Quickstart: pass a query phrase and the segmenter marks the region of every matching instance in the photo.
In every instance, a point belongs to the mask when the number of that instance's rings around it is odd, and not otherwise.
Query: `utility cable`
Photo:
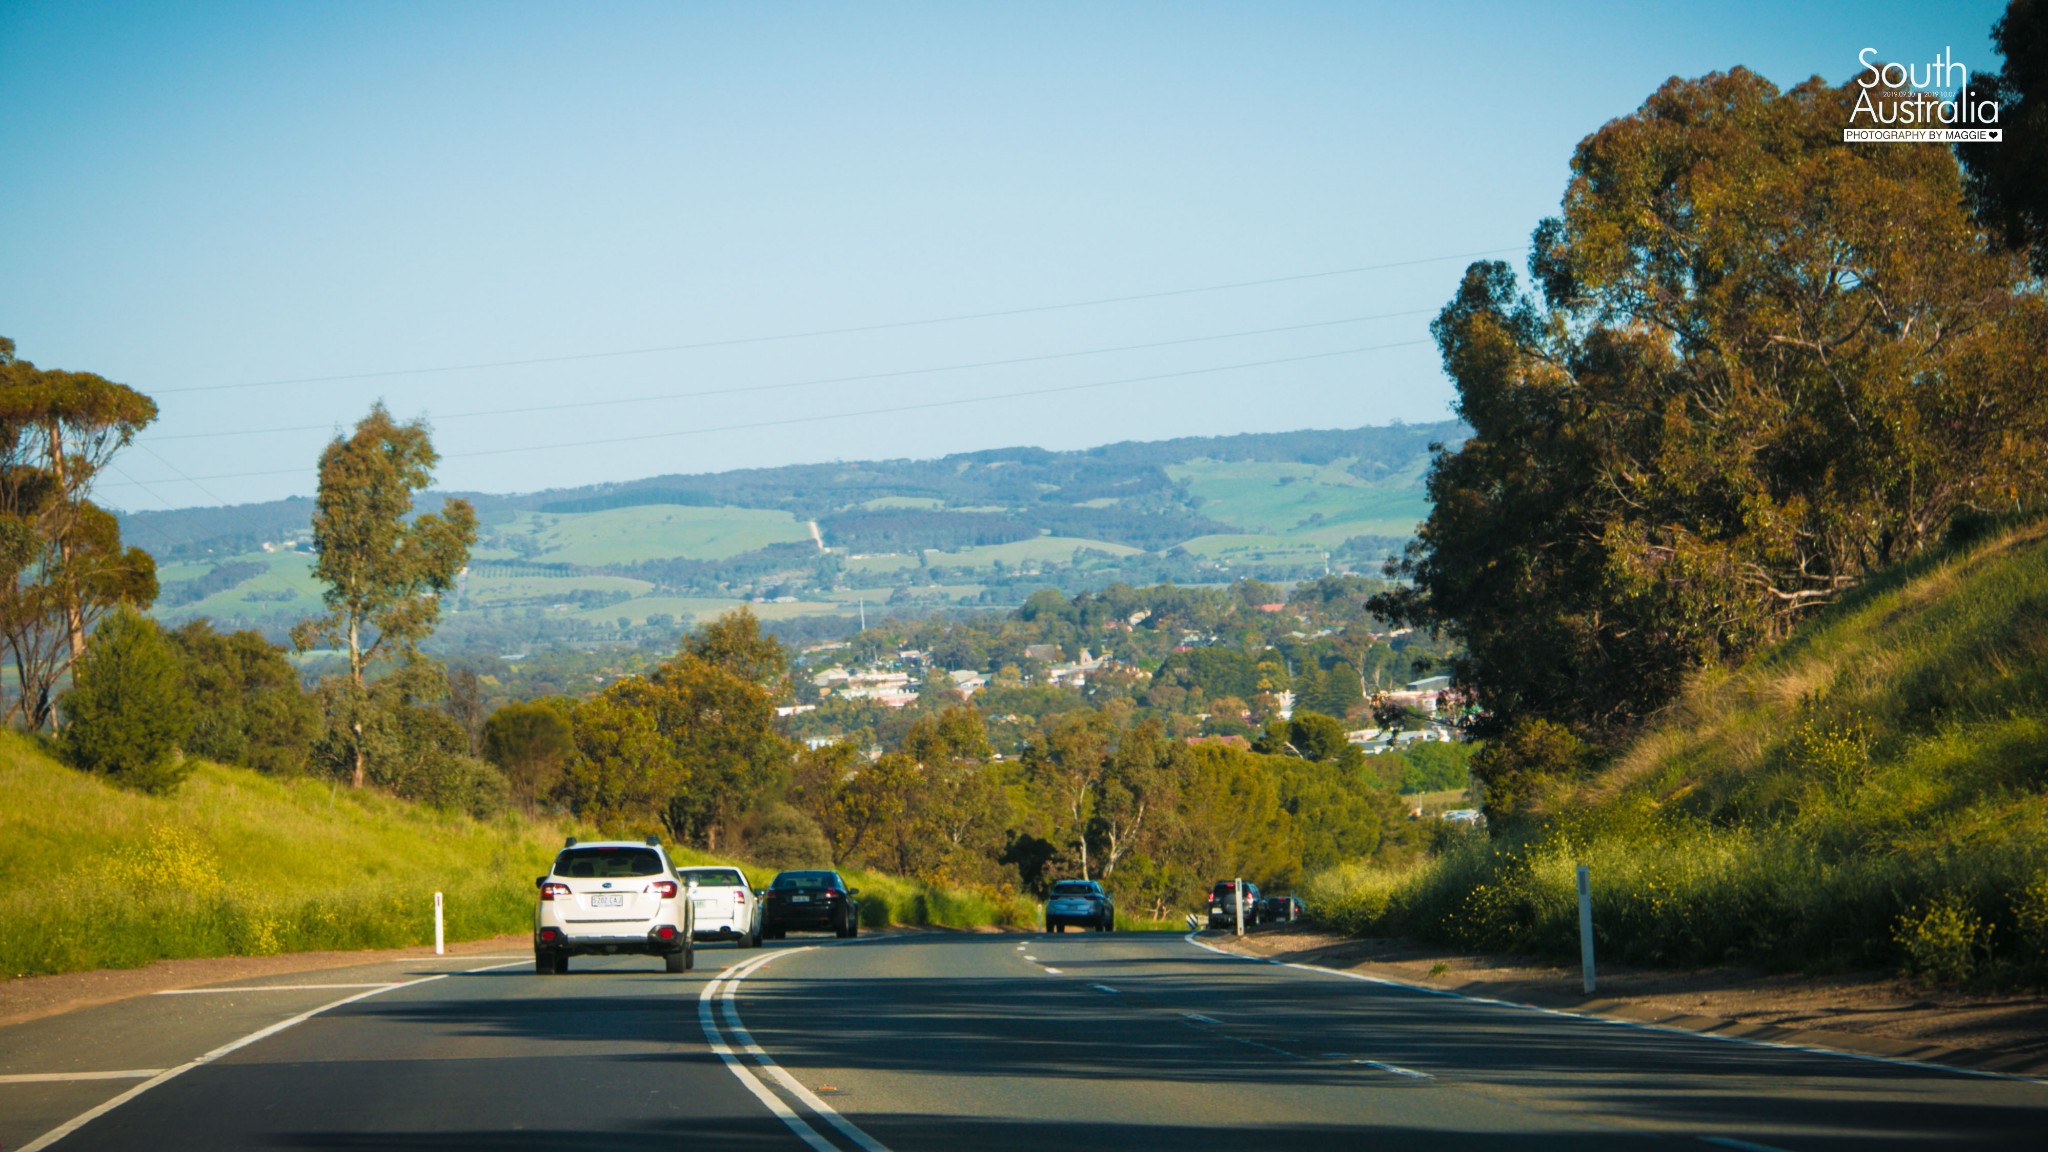
[[[836,413],[791,417],[697,429],[682,429],[637,435],[442,454],[442,459],[460,459],[628,443],[686,436],[716,434],[925,410],[1064,393],[1326,359],[1432,343],[1427,338],[1295,356],[1036,389]],[[198,478],[184,477],[192,482],[301,474],[303,467],[213,475]]]
[[[602,400],[584,400],[564,403],[460,412],[431,418],[433,422],[558,411],[736,395],[951,372],[1162,348],[1254,336],[1302,331],[1370,321],[1434,313],[1437,308],[1422,308],[1347,318],[1135,344],[937,366],[756,385],[747,385]],[[156,442],[222,438],[331,430],[335,426],[331,423],[154,436]]]
[[[397,377],[614,358],[874,332],[974,320],[1000,318],[1313,280],[1482,257],[1522,251],[1525,245],[1507,247],[1266,278],[1159,291],[897,321],[627,349],[351,373],[160,389],[153,394],[165,395]]]

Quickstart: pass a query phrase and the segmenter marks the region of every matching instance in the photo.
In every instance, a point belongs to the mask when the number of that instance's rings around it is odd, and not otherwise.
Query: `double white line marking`
[[[735,993],[741,982],[764,966],[780,958],[811,950],[814,945],[763,954],[725,970],[706,984],[699,998],[699,1019],[708,1044],[740,1082],[814,1152],[842,1152],[760,1078],[735,1052],[735,1047],[759,1065],[775,1083],[864,1152],[891,1152],[888,1148],[850,1122],[773,1060],[754,1040],[741,1021],[736,1008]],[[725,1033],[714,1016],[714,1000],[725,1020]]]

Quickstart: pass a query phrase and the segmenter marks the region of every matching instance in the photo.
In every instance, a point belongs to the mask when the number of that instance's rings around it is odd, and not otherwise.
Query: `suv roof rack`
[[[566,837],[565,847],[574,847],[578,842],[577,837],[573,836]]]
[[[651,834],[645,837],[645,842],[647,846],[656,847],[660,846],[659,836]]]

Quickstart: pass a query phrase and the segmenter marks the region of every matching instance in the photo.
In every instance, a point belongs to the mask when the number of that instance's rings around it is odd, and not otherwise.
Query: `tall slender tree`
[[[379,402],[348,437],[337,436],[321,454],[313,526],[314,576],[328,586],[323,598],[329,612],[294,629],[293,640],[301,650],[340,643],[348,658],[349,715],[341,719],[351,735],[352,784],[361,787],[366,771],[363,712],[369,701],[368,669],[379,658],[408,662],[417,658],[417,644],[431,633],[439,612],[441,594],[453,587],[477,535],[474,510],[465,500],[449,499],[438,512],[412,516],[414,493],[428,486],[437,457],[424,422],[398,423]]]
[[[13,341],[0,336],[0,628],[11,650],[20,691],[10,710],[34,728],[55,721],[52,690],[84,652],[88,629],[115,604],[148,605],[156,594],[154,561],[139,549],[121,547],[116,521],[88,498],[93,484],[106,462],[157,416],[156,406],[146,395],[92,373],[40,368],[16,356]]]

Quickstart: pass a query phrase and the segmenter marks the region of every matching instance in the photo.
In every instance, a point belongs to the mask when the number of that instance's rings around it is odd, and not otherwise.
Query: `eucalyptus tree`
[[[19,692],[9,711],[34,728],[55,722],[53,691],[85,651],[87,632],[118,604],[146,607],[156,595],[155,564],[147,552],[122,546],[115,518],[89,500],[92,485],[112,457],[157,417],[156,404],[142,393],[92,373],[40,368],[16,355],[13,341],[0,336],[0,629],[15,667]]]
[[[1541,293],[1524,294],[1506,264],[1476,263],[1432,327],[1473,438],[1437,455],[1428,481],[1433,508],[1404,564],[1413,587],[1373,602],[1394,617],[1444,627],[1467,648],[1458,671],[1497,720],[1545,717],[1598,738],[1667,703],[1694,669],[1753,650],[1844,593],[1871,570],[1927,550],[1957,521],[2037,506],[2048,490],[2048,301],[2026,287],[2022,261],[1990,247],[1966,210],[1958,163],[1946,148],[1841,145],[1855,94],[1813,80],[1783,93],[1761,77],[1739,70],[1665,84],[1635,113],[1610,122],[1577,146],[1561,215],[1536,229],[1530,269]]]
[[[438,457],[423,421],[400,423],[379,402],[348,437],[337,436],[320,455],[317,498],[312,523],[316,578],[328,586],[322,596],[329,613],[294,628],[293,641],[300,650],[339,644],[347,657],[346,715],[335,718],[346,731],[353,786],[363,785],[367,763],[364,712],[372,706],[368,673],[374,660],[417,663],[419,642],[430,635],[439,614],[440,596],[452,587],[464,567],[476,535],[475,513],[466,500],[450,499],[436,512],[413,516],[414,493],[429,486]]]

